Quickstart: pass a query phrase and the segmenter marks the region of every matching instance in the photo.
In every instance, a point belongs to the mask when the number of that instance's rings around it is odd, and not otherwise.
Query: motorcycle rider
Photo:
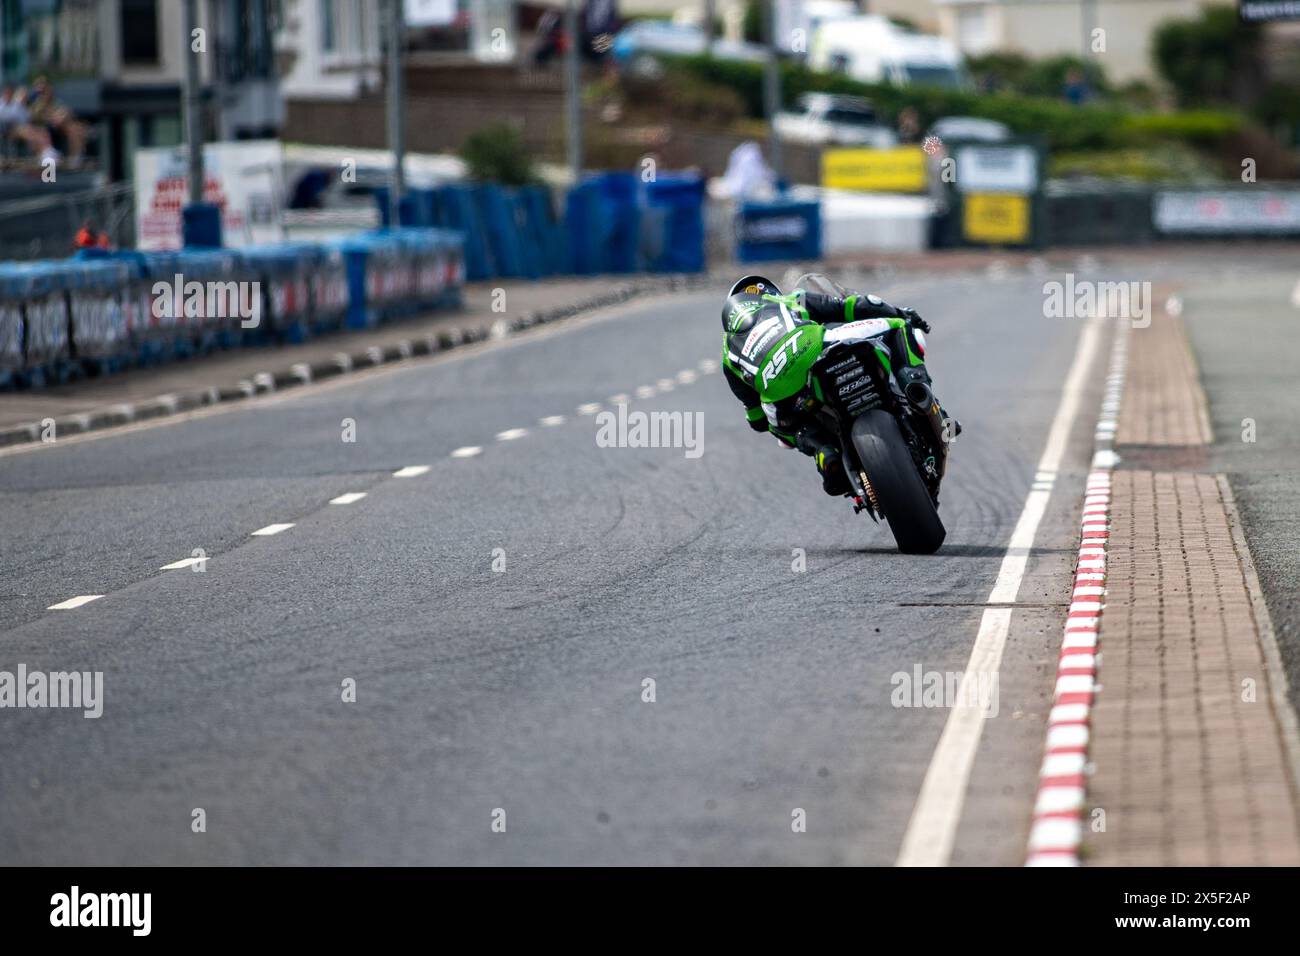
[[[806,413],[798,395],[772,404],[762,403],[754,381],[768,350],[786,332],[801,324],[818,323],[831,330],[860,320],[877,318],[901,320],[884,338],[896,360],[892,364],[901,387],[917,380],[930,387],[932,381],[923,361],[925,346],[923,334],[931,328],[913,309],[896,307],[872,294],[854,294],[843,297],[798,289],[783,295],[775,283],[761,275],[748,275],[734,283],[722,308],[723,343],[722,368],[729,387],[744,406],[747,421],[756,432],[770,432],[786,445],[814,458],[826,493],[835,497],[853,493],[843,466],[837,436]],[[961,433],[961,424],[952,418],[954,436]]]

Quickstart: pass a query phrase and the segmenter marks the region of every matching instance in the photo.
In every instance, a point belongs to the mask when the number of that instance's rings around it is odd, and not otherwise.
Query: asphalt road
[[[717,371],[686,381],[717,353],[719,293],[650,300],[522,337],[140,429],[0,456],[0,669],[103,671],[105,712],[97,721],[63,709],[0,711],[0,862],[78,864],[586,864],[893,863],[948,710],[892,706],[892,674],[964,669],[988,593],[1031,482],[1082,323],[1043,317],[1042,275],[1019,271],[901,278],[878,291],[932,319],[931,362],[941,399],[963,422],[942,500],[948,542],[935,557],[900,556],[887,530],[823,494],[810,461],[751,431]],[[1068,591],[1079,503],[1101,383],[1096,372],[1032,556],[1000,674],[999,715],[987,720],[952,858],[959,863],[1021,862]],[[701,412],[704,450],[598,448],[596,420],[578,407],[626,392],[632,409]],[[208,556],[204,572],[157,570],[199,548]],[[74,610],[45,610],[75,595],[104,595]],[[250,534],[275,522],[294,526],[271,537]],[[191,831],[194,809],[205,810],[206,832]],[[342,441],[344,419],[355,421],[356,442]],[[367,494],[351,504],[328,504],[349,491]],[[355,680],[356,702],[342,701],[345,680]],[[795,811],[804,810],[807,832],[792,832]],[[394,471],[419,464],[427,473],[395,478]]]

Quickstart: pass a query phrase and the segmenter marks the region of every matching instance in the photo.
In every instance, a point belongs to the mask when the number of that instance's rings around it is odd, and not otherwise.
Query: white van
[[[840,73],[862,82],[898,85],[927,85],[954,88],[964,85],[962,59],[955,46],[944,38],[903,29],[882,16],[870,15],[824,22],[814,34],[809,55],[809,65],[815,70]]]

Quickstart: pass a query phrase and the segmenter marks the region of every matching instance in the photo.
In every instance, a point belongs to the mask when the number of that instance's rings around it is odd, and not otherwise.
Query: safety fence
[[[407,190],[398,206],[401,225],[450,228],[464,234],[466,275],[471,281],[500,277],[533,278],[564,274],[691,273],[705,269],[704,179],[696,174],[660,173],[647,179],[633,172],[608,172],[589,175],[565,195],[561,215],[549,189],[543,186],[505,187],[493,184],[454,184]],[[381,188],[375,192],[384,224],[389,221],[389,192]]]
[[[732,248],[738,262],[804,259],[855,252],[914,251],[942,247],[1042,248],[1085,245],[1139,245],[1171,240],[1300,238],[1300,187],[1290,183],[1190,186],[1107,181],[1050,180],[1030,190],[985,188],[978,191],[946,190],[941,197],[836,192],[824,189],[809,199],[810,186],[771,200],[739,203],[732,224]],[[858,244],[843,241],[846,227]]]
[[[301,341],[313,335],[345,328],[362,328],[459,301],[466,273],[463,235],[447,229],[403,228],[356,234],[324,242],[301,242],[228,249],[206,249],[159,252],[87,250],[70,259],[0,264],[0,388],[37,387],[233,347]]]

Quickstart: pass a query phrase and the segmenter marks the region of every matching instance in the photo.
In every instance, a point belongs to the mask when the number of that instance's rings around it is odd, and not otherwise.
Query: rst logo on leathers
[[[774,353],[771,359],[762,371],[762,383],[765,388],[784,370],[788,360],[797,354],[797,343],[804,330],[797,330],[790,336],[778,351]],[[787,356],[787,346],[789,354]]]

